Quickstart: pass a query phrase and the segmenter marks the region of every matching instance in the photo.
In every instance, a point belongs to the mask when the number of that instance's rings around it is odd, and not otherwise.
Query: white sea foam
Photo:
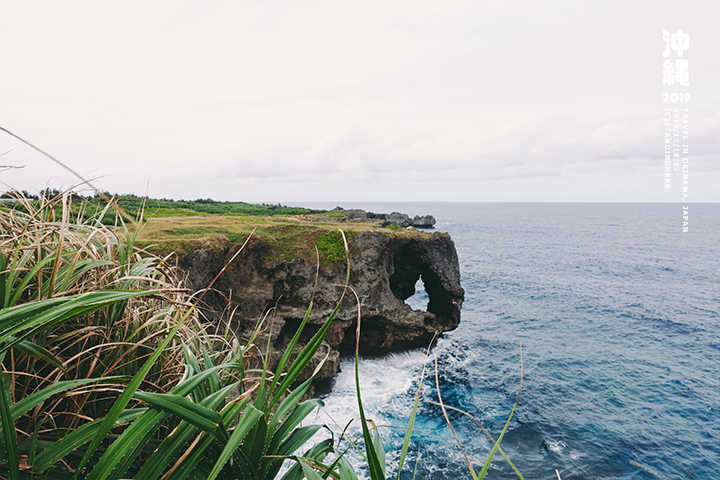
[[[379,423],[385,424],[407,416],[404,411],[410,412],[413,403],[406,403],[407,394],[417,382],[421,368],[425,360],[425,352],[418,350],[399,354],[391,354],[381,358],[372,358],[362,359],[359,365],[359,373],[361,393],[366,415]],[[326,405],[324,412],[331,421],[343,426],[359,415],[356,392],[354,359],[346,359],[341,362],[341,371],[335,381],[332,392],[324,398]]]

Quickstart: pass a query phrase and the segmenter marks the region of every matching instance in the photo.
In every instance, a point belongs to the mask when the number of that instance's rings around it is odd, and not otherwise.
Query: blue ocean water
[[[459,254],[465,298],[460,327],[442,337],[426,362],[425,352],[417,351],[360,361],[363,402],[381,429],[390,461],[389,473],[396,471],[397,457],[423,365],[427,367],[415,437],[403,478],[411,478],[416,458],[418,479],[470,478],[465,459],[437,404],[434,360],[437,356],[439,388],[444,402],[471,414],[496,438],[506,422],[522,381],[520,400],[501,447],[526,479],[556,479],[556,469],[563,479],[625,479],[690,478],[683,467],[699,480],[720,477],[720,204],[691,204],[689,233],[682,233],[681,207],[673,204],[588,204],[466,203],[403,204],[357,203],[342,206],[376,211],[435,215],[437,230],[450,232]],[[332,419],[342,426],[357,414],[352,361],[347,359],[319,421]],[[493,446],[474,419],[455,411],[448,411],[450,420],[477,472]],[[488,479],[518,478],[499,453],[493,460]],[[422,292],[407,301],[415,308],[425,308]]]

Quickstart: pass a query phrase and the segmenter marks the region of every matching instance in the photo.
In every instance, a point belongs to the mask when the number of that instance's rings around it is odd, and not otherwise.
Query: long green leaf
[[[32,394],[20,400],[10,407],[11,416],[14,421],[52,396],[75,387],[88,384],[102,382],[113,382],[125,379],[128,377],[115,376],[107,377],[83,379],[75,380],[59,381]]]
[[[196,478],[206,479],[214,465],[212,462],[208,467],[209,458],[215,458],[219,455],[208,456],[206,452],[212,447],[218,445],[213,437],[202,432],[197,444],[186,458],[167,476],[167,480],[183,480],[194,472],[204,472],[202,475],[196,474]],[[229,425],[239,416],[244,413],[247,406],[251,398],[247,397],[239,402],[230,404],[225,407],[221,413],[224,425]]]
[[[54,442],[37,457],[34,466],[40,472],[44,472],[61,459],[76,449],[92,440],[103,423],[103,418],[85,424],[74,430],[60,440]],[[132,408],[124,411],[117,419],[115,426],[123,425],[132,421],[144,414],[149,409],[145,408]]]
[[[252,405],[248,405],[246,409],[231,436],[228,442],[224,447],[207,479],[208,480],[214,480],[233,454],[243,441],[246,436],[264,414],[263,412],[257,409]]]
[[[370,421],[374,428],[374,437],[373,441],[376,454],[381,468],[383,473],[383,478],[385,478],[386,472],[386,456],[384,446],[382,440],[380,436],[379,429],[372,421]]]
[[[307,479],[308,480],[323,480],[321,476],[307,463],[307,461],[301,458],[298,458],[298,461],[302,467],[302,469]]]
[[[233,369],[242,370],[243,366],[242,363],[236,362],[227,362],[202,371],[202,372],[194,374],[189,378],[171,389],[170,393],[177,395],[183,396],[191,394],[195,389],[212,376],[216,374],[217,371],[225,369]]]
[[[188,345],[183,345],[184,355],[186,366],[190,367],[192,374],[202,371],[202,370],[194,354],[191,350]],[[196,402],[206,397],[209,393],[206,386],[203,384],[199,384],[196,392],[194,388],[193,395]]]
[[[266,453],[265,448],[265,440],[268,434],[267,424],[264,418],[257,422],[253,428],[248,434],[240,452],[237,453],[244,455],[246,460],[248,461],[247,465],[250,470],[254,472],[261,468],[263,459]],[[256,477],[255,473],[253,473],[253,477]]]
[[[33,302],[0,310],[0,353],[5,351],[16,343],[40,331],[81,315],[87,314],[127,299],[160,294],[161,290],[137,291],[107,290]],[[14,341],[8,340],[14,336]]]
[[[310,447],[301,458],[309,461],[313,461],[320,464],[328,454],[335,452],[332,438],[328,438]],[[305,477],[300,465],[297,461],[297,457],[288,457],[294,459],[296,463],[283,475],[282,480],[300,480]],[[269,470],[267,475],[264,475],[263,478],[276,478],[279,471],[282,465],[283,458],[278,458],[277,466]],[[339,457],[331,466],[327,468],[326,472],[330,473],[338,463]]]
[[[320,425],[308,425],[306,426],[294,429],[292,432],[279,447],[277,454],[281,456],[286,456],[290,455],[313,437],[322,426]]]
[[[268,408],[273,408],[275,404],[279,401],[288,389],[297,379],[301,373],[307,366],[319,348],[337,313],[344,298],[350,279],[350,272],[349,251],[344,232],[340,229],[341,234],[344,242],[346,257],[348,261],[344,288],[341,296],[328,318],[321,327],[305,346],[292,364],[276,391],[269,391],[273,396]],[[307,321],[312,306],[311,302],[302,325]],[[283,372],[279,367],[276,372],[275,378],[278,378]],[[288,348],[282,358],[291,355],[292,351]],[[300,330],[299,328],[292,340],[300,335]],[[292,344],[294,350],[295,344]],[[273,386],[275,385],[275,381],[273,381]]]
[[[188,423],[182,423],[166,438],[165,438],[156,451],[149,457],[135,477],[135,480],[149,480],[159,478],[164,472],[170,468],[175,459],[186,453],[187,444],[192,437],[198,434],[198,428]],[[232,389],[237,387],[237,383],[233,383],[219,390],[202,401],[200,405],[214,410],[222,404]],[[244,401],[249,402],[249,398]]]
[[[95,479],[104,480],[112,478],[119,478],[132,464],[136,456],[150,437],[171,414],[153,407],[147,411],[145,415],[137,420],[123,432],[121,436],[113,442],[94,467],[86,479],[90,480]],[[170,393],[181,397],[191,394],[193,390],[199,386],[219,369],[237,367],[236,362],[217,366],[202,372],[181,383],[172,389]],[[116,405],[129,390],[129,385],[115,404]],[[136,394],[140,382],[137,381],[132,394]],[[172,330],[164,342],[175,336]],[[98,446],[91,446],[89,450],[94,450]],[[155,353],[157,353],[163,348],[162,344]],[[142,368],[148,367],[145,371],[149,370],[147,363]],[[133,382],[138,378],[137,374]],[[138,375],[144,372],[141,370]],[[110,416],[111,410],[106,419]],[[174,328],[179,328],[179,324]]]
[[[358,480],[357,475],[347,459],[344,456],[338,459],[338,469],[340,476],[340,480]]]
[[[323,325],[303,348],[290,367],[279,387],[275,393],[268,407],[273,408],[275,404],[279,401],[287,390],[297,379],[302,372],[307,366],[319,348],[339,308],[339,302],[333,311]],[[278,370],[275,375],[282,374]]]
[[[125,473],[133,464],[139,452],[147,446],[149,440],[159,429],[165,420],[169,417],[168,413],[151,407],[140,417],[131,423],[116,440],[111,443],[86,477],[88,480],[95,479],[109,480],[126,477]],[[96,447],[90,445],[88,452],[95,451]],[[97,433],[98,435],[102,430],[102,426]]]
[[[275,436],[277,439],[282,440],[285,436],[289,434],[291,430],[295,428],[314,410],[319,407],[323,407],[324,403],[318,399],[312,399],[304,402],[297,406],[276,431]]]
[[[416,393],[411,413],[403,443],[399,460],[397,475],[397,480],[400,480],[401,473],[408,450],[414,428],[415,421],[422,389],[427,364],[426,362],[423,366],[420,377],[418,389]],[[427,363],[427,355],[429,355],[430,349],[429,347],[426,354],[426,361]]]
[[[491,463],[508,428],[513,415],[519,400],[519,394],[503,429],[494,446],[483,467],[478,475],[478,479],[481,480],[483,479]]]
[[[359,378],[359,353],[356,348],[355,369],[356,391],[364,440],[365,441],[368,464],[372,480],[385,480],[384,467],[381,465],[379,457],[368,427],[368,423],[362,403]]]
[[[36,316],[56,306],[64,304],[73,298],[77,298],[77,295],[70,297],[59,297],[26,303],[16,306],[0,309],[0,332],[4,333],[9,328],[28,319]]]
[[[26,288],[29,283],[45,265],[56,259],[52,256],[50,257],[46,257],[36,264],[34,266],[24,277],[20,284],[14,289],[15,293],[10,298],[6,305],[10,307],[14,306],[23,292],[25,292]],[[25,263],[23,260],[32,256],[33,252],[29,249],[22,258],[20,264]],[[15,269],[16,271],[20,271],[20,269]]]
[[[200,347],[202,351],[203,356],[204,368],[208,369],[215,365],[206,347],[205,343],[201,342]],[[221,383],[219,377],[216,375],[212,375],[208,380],[210,394],[217,392],[221,387]]]
[[[10,394],[10,387],[7,381],[5,373],[0,372],[0,386],[2,391],[0,391],[0,425],[2,425],[2,454],[8,465],[10,480],[19,480],[19,459],[17,438],[10,408],[11,401]]]
[[[185,397],[171,394],[161,394],[137,391],[135,397],[149,404],[153,407],[175,416],[217,437],[222,441],[226,439],[220,437],[218,432],[221,422],[221,417],[219,413],[192,402]]]
[[[15,343],[15,348],[16,348],[27,355],[40,358],[62,371],[67,372],[60,360],[45,348],[27,340],[22,340]],[[12,342],[16,339],[11,336],[8,340]]]
[[[282,401],[277,409],[268,425],[268,430],[270,434],[267,439],[268,444],[268,451],[271,452],[277,447],[284,436],[289,430],[285,429],[283,433],[277,428],[280,421],[284,419],[290,412],[294,410],[311,385],[312,379],[309,379],[304,382]],[[290,424],[285,420],[282,425],[284,427]],[[316,407],[311,406],[310,411]],[[292,428],[298,424],[296,423]]]
[[[307,310],[303,319],[285,350],[280,360],[276,369],[275,375],[271,383],[269,390],[270,394],[273,394],[276,386],[284,371],[285,367],[291,356],[298,342],[311,313],[313,304],[312,300],[311,300]]]
[[[513,415],[519,401],[522,390],[523,382],[522,344],[520,345],[520,366],[521,370],[520,377],[520,384],[517,396],[510,414],[502,431],[496,442],[494,442],[494,446],[481,471],[478,477],[481,480],[483,479],[495,454],[499,448],[501,442],[508,428]],[[510,464],[517,474],[522,478],[523,477],[510,461]]]

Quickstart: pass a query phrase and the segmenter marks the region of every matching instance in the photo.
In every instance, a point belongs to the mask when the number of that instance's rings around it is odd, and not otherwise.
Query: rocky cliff
[[[361,322],[361,352],[379,354],[397,350],[427,346],[435,335],[456,328],[459,322],[464,293],[461,287],[457,253],[449,235],[441,233],[393,232],[380,230],[363,231],[349,236],[350,286],[355,293],[347,292],[325,342],[325,349],[320,356],[328,358],[320,374],[320,382],[333,378],[338,373],[340,353],[354,351],[356,323],[359,302]],[[228,299],[234,311],[232,322],[237,331],[248,334],[269,311],[264,330],[277,350],[283,349],[293,335],[305,314],[312,297],[314,306],[306,333],[307,340],[329,316],[341,296],[346,274],[346,262],[321,261],[320,265],[303,257],[281,262],[272,255],[273,245],[259,237],[253,237],[240,255],[219,279],[215,287],[225,298],[215,297],[216,307],[224,307]],[[196,290],[204,288],[239,247],[223,239],[216,248],[198,249],[180,257],[178,265],[187,272],[189,281]],[[421,278],[430,301],[425,310],[414,310],[403,301],[415,294],[415,284]]]

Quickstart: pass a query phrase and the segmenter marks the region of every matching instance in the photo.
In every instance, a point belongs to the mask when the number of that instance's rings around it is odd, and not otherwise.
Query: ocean
[[[413,442],[401,477],[410,479],[417,464],[417,479],[470,478],[465,458],[438,405],[434,363],[437,358],[439,391],[445,404],[473,415],[448,410],[450,421],[477,472],[493,447],[478,422],[496,438],[503,429],[522,384],[517,408],[500,446],[526,479],[629,479],[680,478],[720,479],[720,204],[690,204],[688,232],[682,233],[682,207],[674,204],[499,203],[368,203],[340,204],[345,208],[361,208],[376,212],[398,211],[412,215],[432,214],[437,220],[435,230],[450,232],[458,252],[465,296],[459,328],[442,336],[428,357],[420,350],[360,360],[363,402],[369,415],[380,426],[388,458],[388,478],[396,475],[398,454],[424,364],[427,368]],[[343,359],[341,372],[317,421],[343,426],[357,414],[352,359]],[[498,452],[486,478],[519,478]],[[424,309],[427,301],[420,281],[417,294],[406,301],[414,308]],[[332,209],[331,203],[305,205]],[[357,420],[349,431],[358,433]]]

